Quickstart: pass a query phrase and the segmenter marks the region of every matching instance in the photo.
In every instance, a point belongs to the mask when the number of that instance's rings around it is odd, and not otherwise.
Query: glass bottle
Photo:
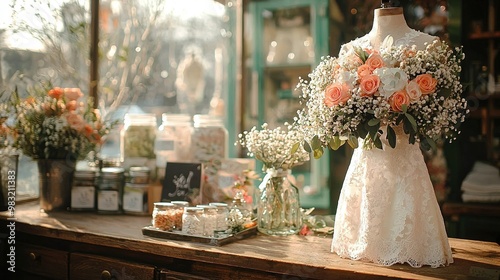
[[[71,211],[95,211],[96,207],[96,170],[76,170],[74,175],[71,192]]]
[[[121,137],[120,145],[121,159],[124,168],[127,169],[132,166],[145,166],[149,167],[153,170],[155,166],[155,161],[154,144],[156,136],[156,132],[157,126],[155,114],[134,114],[126,113],[124,119],[124,126],[120,133]]]
[[[124,169],[120,167],[107,167],[101,169],[97,192],[97,209],[98,213],[111,214],[120,214],[122,211],[123,185],[124,185]]]
[[[147,215],[149,214],[148,196],[149,183],[150,179],[150,169],[147,167],[130,167],[128,180],[125,184],[123,194],[123,209],[126,214]]]
[[[302,224],[302,218],[300,208],[298,189],[292,184],[288,178],[291,174],[291,170],[276,170],[272,169],[267,171],[266,175],[259,187],[260,191],[260,195],[257,207],[257,227],[260,232],[269,235],[291,235],[295,234],[299,231]]]
[[[184,210],[182,218],[182,233],[189,235],[203,235],[203,221],[202,217],[203,213],[203,208],[195,207],[185,207]]]
[[[156,158],[156,166],[158,174],[158,178],[164,178],[165,166],[167,161],[176,162],[190,162],[190,148],[192,128],[190,115],[181,114],[162,114],[162,123],[158,128],[156,132],[155,146],[154,147]]]
[[[154,207],[152,215],[152,226],[157,229],[167,231],[173,230],[176,222],[175,218],[176,214],[176,210],[174,204],[167,202],[154,202]]]

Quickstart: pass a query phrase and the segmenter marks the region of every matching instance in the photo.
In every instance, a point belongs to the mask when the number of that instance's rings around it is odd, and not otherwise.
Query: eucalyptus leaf
[[[321,142],[318,136],[316,135],[312,138],[311,143],[311,147],[314,151],[315,150],[322,147]]]
[[[303,144],[304,150],[308,152],[309,153],[313,152],[312,151],[310,144],[306,141],[304,141]]]
[[[345,141],[339,140],[341,139],[337,136],[335,136],[330,139],[329,144],[330,148],[334,150],[338,150],[343,143]]]
[[[379,149],[383,149],[382,144],[382,143],[379,137],[376,137],[373,141],[375,147]]]
[[[368,121],[368,123],[369,126],[375,126],[379,124],[380,124],[380,120],[376,118],[374,118]]]
[[[387,134],[386,139],[388,140],[389,144],[392,148],[395,148],[396,146],[396,135],[394,130],[391,126],[387,126]]]
[[[437,145],[435,141],[433,139],[426,137],[426,141],[432,149],[433,150],[437,150]]]
[[[314,150],[313,153],[315,159],[317,159],[321,158],[324,152],[322,147],[319,148]]]
[[[294,144],[291,149],[291,154],[293,154],[297,152],[300,146],[300,143],[298,142]]]
[[[417,130],[417,124],[414,118],[411,114],[407,113],[405,113],[405,116],[406,118],[410,123],[413,130],[414,131],[416,132]]]
[[[348,143],[351,148],[355,149],[359,146],[358,141],[358,140],[355,136],[351,135],[350,137],[349,135]]]

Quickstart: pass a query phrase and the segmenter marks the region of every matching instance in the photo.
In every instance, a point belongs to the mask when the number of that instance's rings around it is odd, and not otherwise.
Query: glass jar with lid
[[[156,120],[156,116],[153,114],[134,114],[126,113],[124,119],[124,126],[120,133],[120,149],[121,159],[123,163],[123,167],[127,169],[132,166],[146,166],[154,168],[155,164],[154,141],[155,143],[157,125]]]
[[[202,219],[203,221],[203,235],[209,237],[213,237],[214,233],[217,229],[217,208],[216,206],[208,205],[198,205],[196,206],[203,209]]]
[[[97,209],[98,213],[111,214],[120,214],[122,211],[122,200],[123,196],[124,176],[124,169],[120,167],[107,167],[101,169],[99,181],[97,189]]]
[[[71,192],[71,211],[94,211],[96,208],[96,183],[97,185],[96,176],[96,171],[91,169],[87,170],[76,170],[74,175]]]
[[[228,229],[228,222],[227,222],[229,211],[228,204],[226,203],[217,202],[213,202],[208,204],[216,207],[217,211],[216,226],[216,230],[219,231],[224,231]]]
[[[174,230],[182,230],[182,217],[184,210],[184,208],[189,206],[189,202],[185,201],[171,201],[171,202],[174,206],[175,215],[175,219]]]
[[[228,132],[223,123],[222,119],[217,117],[206,115],[196,115],[193,117],[194,125],[191,141],[191,148],[193,156],[193,161],[202,163],[204,167],[204,173],[206,177],[206,181],[202,183],[204,188],[210,191],[205,193],[211,193],[215,196],[218,194],[218,171],[220,170],[223,159],[227,158],[228,152]],[[211,201],[217,201],[218,197],[207,197],[206,200]]]
[[[153,211],[152,216],[152,226],[157,229],[167,231],[173,230],[175,226],[175,222],[176,210],[174,204],[167,202],[155,202]]]
[[[197,207],[185,207],[184,210],[182,218],[182,233],[189,235],[203,235],[203,221],[202,216],[204,211],[203,208]]]
[[[129,175],[124,187],[123,196],[123,209],[126,214],[145,215],[149,215],[148,193],[150,177],[150,169],[147,167],[130,167],[129,171]]]
[[[190,162],[190,148],[192,128],[190,116],[185,114],[164,114],[162,116],[162,124],[157,128],[154,149],[156,157],[156,165],[159,179],[164,177],[165,167],[167,161],[176,162]]]

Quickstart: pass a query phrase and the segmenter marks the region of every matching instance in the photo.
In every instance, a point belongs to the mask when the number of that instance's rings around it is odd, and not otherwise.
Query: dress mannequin
[[[403,14],[403,9],[399,7],[394,7],[390,8],[382,8],[374,10],[374,20],[372,29],[368,34],[371,45],[378,50],[385,38],[389,35],[393,37],[395,42],[404,38],[413,31],[407,24]],[[418,37],[414,38],[414,43],[419,50],[425,48],[424,43],[429,43],[437,38],[425,33],[418,32]]]
[[[349,167],[343,183],[336,214],[331,251],[344,258],[368,261],[387,266],[399,263],[407,263],[413,267],[429,266],[434,267],[446,266],[453,262],[452,254],[441,213],[423,155],[418,144],[409,144],[408,137],[401,129],[396,129],[397,143],[395,148],[389,147],[385,136],[381,137],[383,149],[364,149],[362,142],[353,153]],[[345,55],[346,51],[354,47],[379,49],[388,35],[392,37],[394,46],[411,46],[416,45],[418,49],[425,49],[425,44],[433,41],[436,38],[412,29],[405,23],[402,8],[379,8],[375,12],[373,28],[369,33],[342,46],[339,56]]]

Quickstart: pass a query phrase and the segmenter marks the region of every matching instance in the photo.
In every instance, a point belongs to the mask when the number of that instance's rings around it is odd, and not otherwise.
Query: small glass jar
[[[182,230],[182,216],[184,212],[184,208],[189,206],[189,202],[185,201],[172,201],[170,202],[174,205],[175,213],[175,220],[174,229],[177,230]]]
[[[157,229],[166,231],[170,231],[174,229],[176,220],[176,210],[174,204],[166,202],[154,202],[154,207],[152,215],[152,226]]]
[[[154,147],[156,158],[156,163],[158,178],[163,179],[167,161],[174,162],[190,162],[190,147],[192,128],[190,116],[185,114],[162,114],[162,123],[158,128],[156,132],[155,146]]]
[[[203,208],[195,207],[185,207],[184,210],[182,218],[182,233],[189,235],[203,235],[203,221],[202,216],[204,211]]]
[[[71,211],[95,211],[96,207],[96,174],[95,170],[76,170],[74,174],[73,182],[71,192]]]
[[[156,116],[153,114],[133,114],[127,113],[124,117],[124,126],[120,133],[120,148],[121,160],[123,163],[123,167],[128,168],[131,166],[146,166],[150,167],[151,161],[155,163],[154,143],[155,141],[157,125],[156,120]]]
[[[198,205],[196,206],[203,209],[202,219],[203,221],[203,235],[209,237],[213,237],[215,232],[217,229],[217,208],[216,206],[208,205]]]
[[[227,203],[213,202],[208,204],[217,208],[216,229],[218,231],[224,231],[228,229],[228,222],[227,222],[229,211],[228,205]]]
[[[127,182],[125,183],[123,195],[123,209],[126,214],[143,215],[148,215],[149,213],[148,196],[150,168],[146,167],[131,167],[129,170],[129,176]]]
[[[101,169],[97,193],[97,209],[98,213],[111,214],[118,214],[122,213],[122,200],[123,196],[124,176],[124,169],[119,167],[109,167]]]

